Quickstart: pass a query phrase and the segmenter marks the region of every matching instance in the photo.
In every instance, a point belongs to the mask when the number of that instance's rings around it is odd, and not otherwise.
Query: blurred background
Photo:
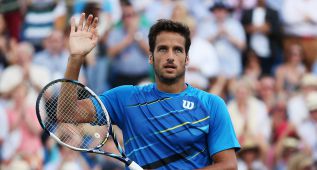
[[[68,48],[69,22],[71,16],[75,16],[78,22],[79,15],[83,12],[99,17],[98,33],[100,38],[97,47],[87,56],[80,74],[80,81],[99,94],[114,87],[125,84],[146,84],[154,81],[154,73],[148,62],[149,50],[147,36],[150,26],[160,18],[170,19],[187,24],[191,31],[192,45],[189,52],[190,62],[186,71],[186,81],[193,86],[222,97],[227,104],[234,127],[242,149],[238,154],[238,165],[240,170],[308,170],[317,169],[317,55],[317,0],[145,0],[0,0],[0,169],[7,170],[106,170],[125,169],[122,164],[104,156],[71,151],[56,144],[53,139],[44,134],[38,123],[35,112],[36,97],[43,86],[52,80],[63,77],[69,54]],[[108,141],[104,149],[113,152],[117,152],[112,143]]]

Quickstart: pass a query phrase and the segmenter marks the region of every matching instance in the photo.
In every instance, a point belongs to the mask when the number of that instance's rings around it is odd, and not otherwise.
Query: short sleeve
[[[116,88],[109,90],[98,96],[109,114],[112,124],[116,124],[117,125],[121,128],[123,128],[124,116],[123,117],[124,110],[123,112],[125,101],[128,97],[132,91],[131,86],[121,86]],[[97,122],[94,123],[97,124],[102,124],[106,123],[99,120],[106,120],[101,116],[105,116],[102,110],[103,109],[96,109],[97,111]],[[96,99],[92,99],[93,104],[96,108],[100,108],[101,107],[96,107],[98,104]]]
[[[240,146],[235,133],[231,120],[230,116],[225,103],[224,102],[220,97],[215,97],[215,98],[212,102],[211,115],[208,138],[208,147],[210,155],[212,156],[217,153],[226,150],[231,149],[235,149],[236,151],[240,149]]]

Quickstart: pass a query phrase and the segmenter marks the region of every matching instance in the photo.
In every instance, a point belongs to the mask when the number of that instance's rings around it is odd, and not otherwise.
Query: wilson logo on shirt
[[[190,110],[194,108],[194,103],[190,101],[184,100],[183,101],[183,108]]]

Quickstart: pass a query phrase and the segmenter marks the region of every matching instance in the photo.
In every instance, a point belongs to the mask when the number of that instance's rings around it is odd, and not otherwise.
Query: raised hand
[[[97,30],[96,28],[98,23],[98,19],[96,16],[93,20],[93,15],[90,14],[85,23],[85,13],[81,13],[79,24],[76,30],[76,26],[74,17],[71,18],[71,30],[69,40],[70,55],[73,57],[78,57],[76,56],[82,57],[86,56],[96,45],[98,40]]]

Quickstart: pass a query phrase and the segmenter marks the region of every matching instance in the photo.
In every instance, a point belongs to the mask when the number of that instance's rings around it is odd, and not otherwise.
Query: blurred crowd
[[[238,155],[238,165],[240,170],[310,170],[317,169],[317,47],[317,0],[146,0],[0,0],[0,169],[43,170],[79,170],[124,169],[123,165],[110,158],[99,155],[75,152],[60,146],[44,133],[38,123],[35,112],[36,97],[43,86],[52,80],[63,77],[66,67],[69,54],[68,48],[69,24],[70,17],[75,16],[77,23],[82,12],[99,17],[98,33],[100,38],[97,46],[86,58],[80,74],[80,81],[99,94],[111,88],[126,84],[138,85],[154,82],[154,73],[148,62],[149,49],[147,37],[150,26],[160,18],[170,19],[187,24],[191,31],[192,44],[189,53],[190,62],[186,71],[186,81],[193,86],[222,97],[227,104],[237,136],[242,147]],[[104,146],[107,151],[117,152],[113,144],[109,142]]]

